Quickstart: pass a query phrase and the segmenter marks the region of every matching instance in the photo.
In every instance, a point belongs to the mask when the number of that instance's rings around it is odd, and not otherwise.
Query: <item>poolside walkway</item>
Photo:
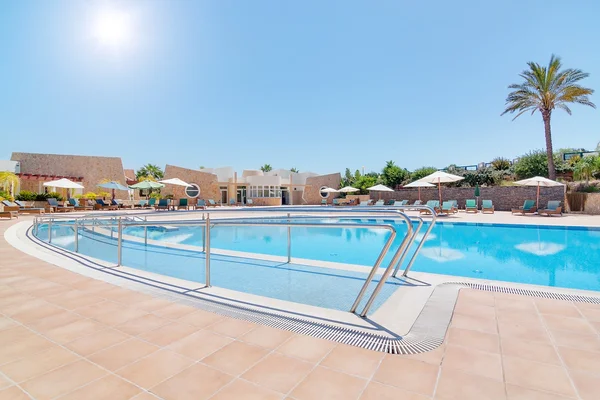
[[[4,239],[4,231],[15,222],[0,220],[0,400],[41,399],[147,400],[154,399],[293,399],[302,400],[329,399],[395,399],[461,399],[526,399],[547,400],[600,398],[600,306],[469,290],[461,291],[444,345],[431,352],[410,356],[392,356],[223,317],[88,278],[33,258],[11,247]]]

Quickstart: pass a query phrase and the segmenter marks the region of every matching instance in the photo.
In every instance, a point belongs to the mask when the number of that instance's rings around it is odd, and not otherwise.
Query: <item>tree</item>
[[[144,179],[141,178],[148,177],[152,178],[155,180],[159,180],[164,177],[164,173],[161,168],[156,165],[150,164],[146,164],[136,172],[136,180],[140,181]]]
[[[410,174],[407,170],[400,167],[395,164],[394,161],[388,161],[382,171],[381,178],[383,184],[391,188],[395,189],[397,185],[400,185],[410,177]]]
[[[299,170],[297,168],[293,167],[290,169],[290,172],[295,173],[299,173]]]
[[[16,187],[18,187],[20,181],[18,176],[14,173],[6,171],[0,173],[0,188],[4,191],[13,196]]]
[[[550,179],[556,180],[556,173],[553,156],[551,129],[551,114],[556,107],[562,109],[571,115],[571,111],[567,104],[572,103],[582,104],[595,108],[595,104],[590,101],[588,96],[593,94],[594,90],[580,86],[578,82],[590,75],[577,69],[569,69],[561,70],[562,65],[560,57],[552,55],[548,67],[532,62],[528,62],[529,69],[523,71],[520,75],[525,81],[519,84],[511,84],[508,89],[513,89],[506,99],[506,107],[503,114],[518,112],[514,119],[529,111],[533,114],[537,111],[541,113],[545,129],[546,150],[548,163],[548,174]]]
[[[205,166],[202,165],[198,168],[201,170],[205,169]]]
[[[520,157],[518,161],[514,166],[514,171],[517,179],[524,179],[536,176],[549,177],[549,168],[548,157],[545,151],[541,150],[534,150]],[[565,172],[570,170],[568,164],[562,161],[560,154],[557,153],[552,156],[553,164],[559,172]]]
[[[498,157],[493,160],[492,159],[491,165],[494,170],[499,171],[504,171],[510,169],[511,164],[509,160],[505,158],[501,157]]]
[[[421,167],[421,168],[414,170],[410,176],[410,181],[415,181],[433,173],[437,171],[437,169],[433,167]]]
[[[370,192],[366,189],[375,185],[376,185],[377,179],[377,177],[372,175],[365,174],[365,175],[356,180],[352,186],[356,188],[360,189],[359,195],[360,194],[367,194]]]
[[[585,179],[587,184],[589,185],[589,180],[594,176],[592,175],[600,169],[600,157],[592,156],[587,156],[580,159],[574,166],[574,177],[578,180]]]
[[[264,172],[268,172],[272,170],[272,168],[270,164],[264,164],[264,165],[260,167],[260,170]]]

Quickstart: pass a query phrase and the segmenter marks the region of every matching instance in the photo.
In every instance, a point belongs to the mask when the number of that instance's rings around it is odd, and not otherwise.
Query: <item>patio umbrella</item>
[[[78,183],[68,180],[70,179],[63,178],[61,179],[47,182],[43,183],[43,186],[49,187],[62,188],[67,189],[67,195],[68,199],[70,197],[70,193],[69,189],[82,189],[85,187],[84,186]]]
[[[557,186],[563,186],[563,184],[540,176],[536,176],[534,177],[525,179],[515,182],[515,184],[526,186],[537,186],[537,190],[536,207],[540,208],[539,207],[540,186],[550,187]]]
[[[192,185],[178,178],[169,178],[171,179],[162,180],[158,182],[165,184],[170,184],[174,185],[187,187],[192,186]]]
[[[350,193],[360,191],[360,189],[353,187],[350,186],[346,186],[346,187],[339,189],[338,192],[345,193]]]
[[[149,190],[161,188],[162,188],[166,185],[154,181],[146,180],[147,181],[142,181],[130,186],[128,187],[132,189]]]
[[[460,176],[455,175],[442,171],[437,171],[433,173],[416,181],[421,182],[425,182],[439,185],[438,186],[438,190],[440,206],[442,205],[441,183],[446,183],[459,181],[465,178]]]
[[[335,189],[328,187],[321,189],[320,192],[325,193],[338,193],[339,191]]]
[[[425,182],[416,181],[403,186],[406,187],[417,187],[418,189],[419,196],[419,200],[421,200],[421,187],[436,187],[433,184],[426,182]]]
[[[123,190],[127,191],[128,187],[122,185],[118,182],[114,181],[104,183],[96,185],[101,188],[112,189],[112,199],[116,198],[115,197],[115,190]]]
[[[379,184],[368,188],[366,189],[370,191],[387,192],[394,192],[394,190],[384,185]],[[381,199],[381,192],[379,195],[379,199]]]

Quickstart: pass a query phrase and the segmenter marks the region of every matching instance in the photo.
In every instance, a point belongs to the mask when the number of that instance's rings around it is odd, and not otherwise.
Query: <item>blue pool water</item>
[[[453,223],[443,222],[436,225],[413,266],[413,270],[440,274],[559,287],[600,291],[600,229]],[[325,307],[345,310],[349,308],[365,278],[365,274],[330,269],[246,260],[242,262],[231,257],[213,256],[214,263],[212,281],[213,285],[260,295]],[[389,231],[372,228],[309,228],[293,227],[292,232],[292,257],[372,266],[389,235]],[[140,245],[127,242],[123,254],[123,265],[203,283],[203,254],[149,246],[147,251]],[[242,227],[216,226],[211,233],[211,248],[284,256],[287,250],[287,227]],[[84,232],[80,241],[80,253],[116,263],[116,253],[113,241]],[[173,232],[149,231],[149,238],[163,242],[202,246],[203,236],[202,229],[197,227],[181,227]],[[55,237],[52,243],[70,249],[73,242],[73,231],[67,227],[58,227],[53,230]],[[373,311],[402,284],[400,280],[391,280],[385,287]],[[130,227],[124,231],[129,235],[143,237],[143,228]],[[385,260],[389,262],[403,235],[399,235]],[[406,227],[393,221],[377,219],[393,225],[402,233],[406,231]],[[48,237],[42,228],[39,234],[40,239]],[[376,221],[362,219],[363,223],[372,223]]]

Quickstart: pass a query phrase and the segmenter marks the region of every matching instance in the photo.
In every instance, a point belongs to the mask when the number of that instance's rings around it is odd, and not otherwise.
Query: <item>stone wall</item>
[[[268,198],[264,197],[266,198],[251,198],[253,203],[252,206],[280,206],[282,202],[280,197],[276,197],[272,198]]]
[[[117,157],[108,157],[27,153],[12,152],[11,160],[21,162],[21,174],[30,174],[73,177],[83,177],[81,184],[86,188],[82,192],[92,192],[109,191],[96,186],[104,179],[117,181],[125,185],[125,176],[122,163],[121,158]],[[27,190],[35,192],[40,192],[40,182],[49,181],[54,180],[51,178],[23,178],[21,181],[20,190]],[[117,198],[127,199],[128,195],[127,191],[116,191]]]
[[[197,199],[213,199],[218,203],[221,198],[217,177],[217,175],[209,173],[201,172],[199,170],[195,170],[179,167],[167,164],[165,168],[164,179],[178,178],[188,183],[198,185],[200,189],[200,193]],[[172,195],[174,199],[189,198],[185,193],[185,187],[181,186],[167,184],[164,188],[161,189],[161,196]]]
[[[333,174],[323,175],[308,177],[306,181],[306,185],[303,198],[304,200],[303,204],[316,205],[321,204],[322,198],[320,194],[320,188],[324,186],[330,187],[336,189],[340,189],[341,173],[335,173]],[[332,203],[333,198],[338,197],[338,195],[332,192],[327,199],[328,203]],[[293,203],[297,205],[299,203]]]
[[[517,186],[496,186],[492,187],[480,187],[480,200],[492,200],[496,211],[509,211],[513,208],[517,208],[523,205],[524,200],[529,199],[536,200],[537,187]],[[446,187],[442,186],[442,200],[457,200],[460,208],[464,208],[466,199],[475,199],[474,192],[475,188],[466,188]],[[419,197],[417,188],[411,189],[401,189],[394,192],[371,192],[371,199],[376,200],[380,198],[386,200],[392,199],[399,200],[408,200],[412,205]],[[564,203],[564,186],[557,187],[540,187],[540,204],[545,207],[548,201],[553,200],[558,200]],[[438,187],[434,188],[421,188],[421,199],[424,203],[429,200],[438,200]]]
[[[585,214],[600,215],[600,193],[585,193],[576,192],[572,193],[567,193],[567,202],[570,207],[574,207],[575,212],[581,212]]]
[[[357,195],[350,194],[346,195],[346,198],[350,200],[355,200],[355,203],[358,204],[362,202],[368,201],[370,199],[370,195]]]

